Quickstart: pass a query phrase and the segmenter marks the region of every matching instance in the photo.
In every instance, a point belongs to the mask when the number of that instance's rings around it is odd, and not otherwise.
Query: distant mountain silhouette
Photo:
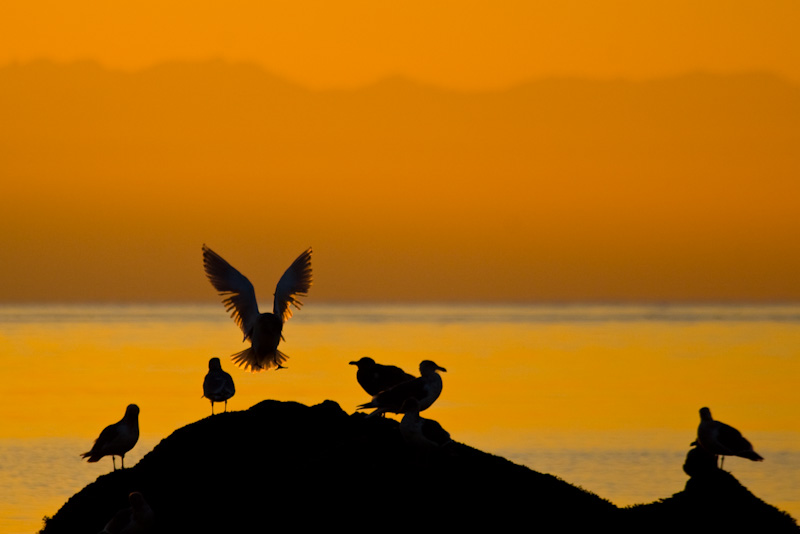
[[[524,527],[545,532],[611,531],[616,532],[798,532],[794,519],[757,499],[726,472],[692,478],[685,491],[657,503],[620,509],[601,498],[550,475],[539,473],[456,442],[438,450],[419,450],[406,444],[395,420],[347,414],[332,400],[311,407],[289,402],[264,401],[245,411],[216,414],[173,432],[133,467],[104,475],[72,497],[47,523],[42,533],[98,532],[119,509],[126,508],[130,491],[140,491],[154,512],[158,532],[254,532],[268,529],[349,527],[376,530],[383,526],[421,532],[489,525],[500,532]]]
[[[315,91],[287,82],[251,64],[222,62],[170,63],[135,72],[113,71],[88,62],[63,64],[42,61],[0,67],[1,174],[9,184],[0,202],[0,222],[14,229],[13,242],[39,242],[37,248],[16,247],[15,260],[0,268],[3,278],[19,280],[35,265],[37,283],[3,288],[0,299],[172,300],[204,296],[203,280],[187,283],[188,254],[176,263],[173,251],[189,242],[277,223],[286,242],[318,243],[319,228],[340,253],[328,264],[337,284],[319,284],[317,298],[352,300],[355,284],[366,298],[460,300],[728,299],[733,298],[800,299],[799,256],[790,254],[790,237],[800,234],[795,202],[800,192],[800,88],[770,74],[695,74],[643,82],[545,78],[500,91],[456,92],[395,77],[356,89]],[[63,255],[58,263],[41,260],[42,251],[58,250],[69,236],[89,234],[110,263],[86,277],[91,267]],[[153,260],[133,267],[132,247],[116,250],[114,243],[140,243]],[[356,265],[348,260],[370,249],[371,261]],[[38,215],[35,224],[15,225],[15,220],[30,220],[31,206]],[[72,261],[81,275],[62,280]],[[447,269],[429,268],[436,257],[448,261]]]

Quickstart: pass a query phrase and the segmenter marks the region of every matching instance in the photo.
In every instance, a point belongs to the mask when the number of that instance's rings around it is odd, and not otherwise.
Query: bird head
[[[430,374],[435,372],[438,370],[446,372],[446,369],[437,365],[436,363],[430,360],[425,360],[421,362],[419,368],[421,376],[422,375]]]
[[[372,366],[376,364],[372,358],[368,357],[363,357],[357,361],[352,361],[348,363],[351,365],[356,365],[360,369]]]

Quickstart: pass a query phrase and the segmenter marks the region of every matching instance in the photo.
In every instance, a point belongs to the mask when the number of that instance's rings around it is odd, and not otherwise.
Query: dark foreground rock
[[[271,530],[343,527],[359,530],[412,528],[417,531],[488,526],[494,531],[527,530],[571,532],[592,531],[637,532],[799,532],[795,520],[753,496],[728,473],[692,477],[686,490],[660,502],[621,509],[603,499],[552,476],[543,474],[456,442],[432,453],[415,450],[404,443],[394,419],[366,419],[363,414],[348,415],[332,400],[310,408],[296,403],[265,401],[245,411],[218,414],[177,430],[133,467],[104,475],[72,497],[45,525],[43,533],[98,533],[117,510],[127,506],[129,492],[141,491],[156,515],[156,532],[264,532]]]

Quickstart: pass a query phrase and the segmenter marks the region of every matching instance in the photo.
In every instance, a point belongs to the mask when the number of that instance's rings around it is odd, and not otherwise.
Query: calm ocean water
[[[112,468],[110,459],[88,465],[77,456],[88,449],[103,427],[120,419],[128,403],[140,405],[141,440],[125,460],[132,466],[173,430],[211,414],[208,402],[200,396],[209,357],[219,356],[238,387],[228,409],[241,411],[266,398],[314,404],[331,398],[349,412],[368,398],[355,382],[355,369],[347,363],[364,355],[414,371],[421,360],[430,358],[446,368],[443,396],[425,413],[449,430],[454,439],[574,483],[620,505],[651,502],[682,490],[687,478],[680,467],[697,429],[699,407],[709,406],[715,417],[739,428],[766,460],[760,463],[731,457],[724,466],[757,496],[800,518],[800,305],[750,306],[565,305],[561,306],[331,305],[310,303],[286,324],[284,350],[290,357],[287,370],[253,375],[235,369],[226,356],[242,349],[241,334],[219,305],[33,305],[0,307],[0,368],[8,393],[0,408],[0,532],[36,532],[43,516],[54,514],[67,498]]]

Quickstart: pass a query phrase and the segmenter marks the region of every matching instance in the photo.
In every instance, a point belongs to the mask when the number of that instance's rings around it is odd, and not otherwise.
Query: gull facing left
[[[205,272],[210,282],[223,298],[223,303],[233,319],[243,332],[245,341],[251,341],[251,347],[231,356],[234,363],[246,370],[258,372],[272,368],[283,368],[282,364],[289,357],[277,349],[279,342],[283,339],[282,330],[284,322],[292,316],[290,304],[299,310],[303,303],[297,297],[306,295],[312,284],[311,255],[313,250],[309,247],[292,263],[279,280],[274,295],[273,312],[259,313],[254,288],[249,280],[220,256],[203,244],[203,259]]]

